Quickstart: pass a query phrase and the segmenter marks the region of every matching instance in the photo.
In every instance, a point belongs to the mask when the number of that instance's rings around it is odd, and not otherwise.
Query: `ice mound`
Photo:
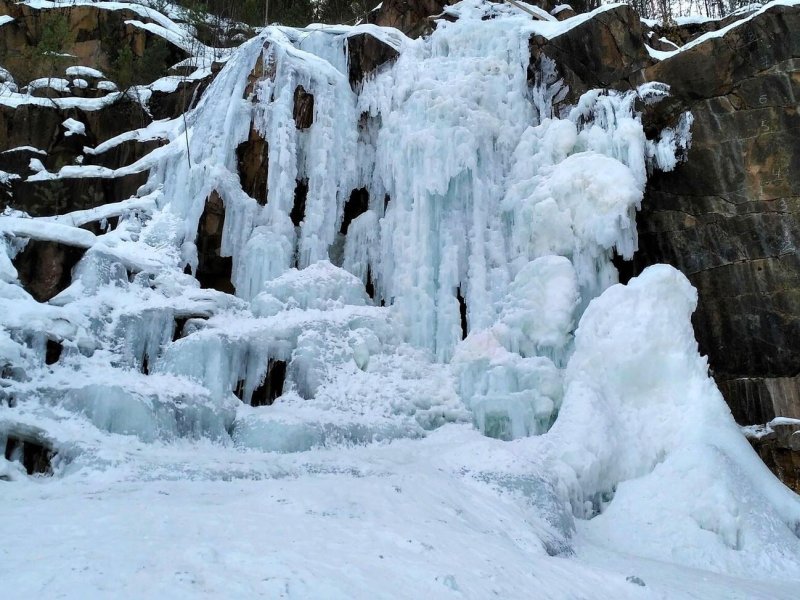
[[[266,283],[262,295],[254,301],[260,306],[271,303],[271,299],[276,299],[287,308],[312,309],[323,309],[345,305],[362,306],[367,304],[368,298],[361,281],[353,275],[332,265],[327,261],[319,261],[302,270],[292,269]]]
[[[548,436],[567,469],[560,477],[567,484],[576,513],[588,517],[601,513],[589,523],[589,529],[644,556],[706,566],[724,572],[733,566],[752,577],[759,576],[768,560],[771,573],[798,572],[800,506],[795,495],[777,482],[742,435],[708,372],[706,358],[699,356],[690,317],[696,306],[697,294],[684,275],[667,265],[652,266],[626,286],[614,285],[590,303],[575,334],[575,350],[565,371],[565,391],[559,417]]]

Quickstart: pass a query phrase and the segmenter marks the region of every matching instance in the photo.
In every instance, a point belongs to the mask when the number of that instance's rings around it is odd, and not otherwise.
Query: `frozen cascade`
[[[218,406],[221,423],[230,420],[227,405],[234,392],[249,405],[275,360],[288,365],[282,404],[316,405],[347,420],[368,409],[382,418],[411,420],[398,430],[420,432],[448,421],[472,417],[481,431],[504,440],[544,433],[554,423],[562,397],[562,374],[572,351],[572,332],[589,301],[617,281],[611,251],[630,257],[636,247],[634,212],[640,202],[648,168],[670,168],[688,140],[688,127],[647,141],[632,104],[637,97],[650,101],[667,93],[655,83],[629,93],[591,91],[559,119],[552,107],[565,91],[552,61],[537,65],[534,84],[528,82],[528,36],[551,23],[538,23],[511,9],[470,0],[453,8],[456,22],[442,22],[429,39],[412,41],[397,32],[368,26],[308,29],[269,28],[235,52],[169,145],[153,154],[150,179],[139,194],[154,199],[153,208],[124,213],[117,228],[101,237],[78,264],[73,285],[53,301],[80,320],[91,343],[80,352],[115,369],[126,368],[198,382]],[[195,239],[205,203],[213,193],[223,201],[224,215],[220,255],[232,257],[231,281],[240,300],[197,288],[193,278],[178,272],[199,267]],[[374,35],[400,52],[399,58],[352,90],[347,74],[347,37],[358,34]],[[235,152],[253,131],[264,138],[268,151],[266,202],[263,206],[242,191]],[[343,270],[329,263],[352,189],[368,192],[369,208],[350,222],[341,257]],[[368,381],[382,375],[388,404],[353,401],[340,382],[345,374]],[[453,381],[415,399],[404,372],[392,373],[398,355],[422,365],[414,379],[445,375]],[[299,88],[313,97],[313,120],[302,130],[295,121],[295,95]],[[306,186],[300,223],[292,223],[298,181]],[[245,411],[233,425],[271,418],[278,410],[258,415]],[[374,305],[363,289],[369,283],[374,289]]]
[[[592,535],[623,536],[637,525],[641,540],[660,538],[657,515],[631,508],[643,497],[658,498],[668,480],[670,492],[655,504],[674,519],[674,541],[713,535],[720,542],[711,553],[747,572],[758,572],[757,554],[740,553],[743,539],[774,556],[783,569],[800,574],[798,539],[799,505],[769,475],[739,434],[697,351],[689,320],[695,301],[690,283],[670,267],[656,267],[622,287],[611,259],[615,251],[628,260],[637,249],[635,218],[649,171],[673,169],[690,143],[691,114],[655,139],[647,139],[634,103],[659,101],[667,87],[652,83],[630,92],[591,90],[574,106],[555,108],[565,95],[556,64],[544,60],[528,81],[530,35],[558,35],[570,22],[535,21],[509,6],[465,0],[425,39],[409,40],[394,30],[365,26],[297,30],[271,26],[236,50],[167,145],[149,155],[150,178],[137,195],[148,201],[122,212],[117,228],[96,237],[75,268],[71,285],[48,303],[39,304],[19,286],[12,262],[25,235],[6,232],[0,257],[0,367],[2,371],[0,439],[24,429],[61,452],[56,476],[121,466],[154,479],[171,470],[143,448],[213,443],[214,450],[288,453],[347,448],[350,457],[400,437],[425,449],[425,460],[525,497],[541,514],[532,519],[546,546],[569,550],[577,519],[593,518],[584,529]],[[234,295],[198,286],[198,225],[212,193],[225,205],[220,255],[231,258]],[[347,37],[360,34],[375,35],[401,54],[353,89],[348,78]],[[264,205],[242,190],[236,149],[257,133],[269,147]],[[691,471],[695,486],[721,472],[714,490],[725,510],[695,498],[680,474]],[[313,96],[313,122],[299,129],[294,113],[296,90]],[[342,229],[351,192],[364,189],[369,205]],[[228,477],[220,466],[188,466],[184,459],[178,472]],[[64,234],[48,221],[23,219],[27,228],[40,227],[41,240]],[[442,439],[463,443],[464,454],[433,457]],[[668,558],[695,566],[706,560],[681,547]],[[245,475],[272,476],[263,465],[246,462]],[[294,197],[301,181],[305,194],[300,222]],[[45,364],[48,344],[61,352],[54,364]],[[651,547],[641,541],[640,554],[665,558]],[[275,457],[290,472],[301,463]],[[137,459],[124,444],[139,440]]]

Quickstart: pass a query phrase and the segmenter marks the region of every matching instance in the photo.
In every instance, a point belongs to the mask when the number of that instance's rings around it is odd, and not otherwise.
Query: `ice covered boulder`
[[[565,362],[575,323],[575,316],[579,301],[578,283],[574,268],[567,258],[559,256],[545,256],[530,262],[517,273],[503,302],[498,322],[493,329],[509,351],[518,353],[525,357],[546,356],[560,365]]]
[[[504,440],[509,440],[545,433],[555,420],[562,396],[562,374],[550,359],[538,356],[524,358],[517,353],[508,351],[498,338],[506,331],[501,327],[471,334],[457,347],[452,363],[458,380],[459,393],[466,406],[471,409],[476,427],[487,436]]]
[[[288,308],[313,309],[323,310],[347,305],[364,306],[369,301],[362,282],[352,274],[333,265],[328,261],[319,261],[302,270],[292,269],[278,277],[265,283],[263,293],[279,300]]]

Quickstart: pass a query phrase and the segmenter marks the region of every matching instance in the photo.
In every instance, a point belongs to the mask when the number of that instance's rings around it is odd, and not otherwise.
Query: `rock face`
[[[14,265],[18,272],[19,279],[25,289],[38,301],[44,302],[52,298],[68,287],[71,282],[71,272],[73,268],[84,254],[84,250],[53,242],[30,240],[23,251],[18,254],[14,260]]]
[[[396,59],[399,54],[396,50],[369,34],[359,34],[347,38],[347,45],[349,61],[349,75],[351,86],[355,89],[365,77],[383,65]]]
[[[654,125],[665,124],[686,108],[694,114],[693,141],[687,160],[672,172],[655,174],[649,181],[639,221],[640,249],[634,260],[634,273],[655,262],[667,262],[681,269],[699,291],[699,305],[694,322],[701,352],[709,356],[711,369],[734,414],[741,424],[764,423],[777,416],[800,417],[800,259],[797,248],[800,236],[800,54],[800,9],[777,6],[732,30],[722,38],[712,38],[646,70],[646,79],[670,83],[672,98],[656,107],[645,118]]]
[[[114,59],[123,47],[128,47],[134,57],[141,57],[156,44],[160,44],[162,39],[126,21],[147,21],[142,15],[127,9],[108,10],[86,5],[41,9],[7,0],[0,0],[0,14],[13,17],[14,21],[3,25],[3,34],[0,38],[0,55],[3,59],[0,63],[13,74],[18,81],[22,78],[26,82],[39,77],[55,76],[50,70],[54,66],[52,61],[34,61],[29,50],[38,43],[44,31],[57,19],[63,18],[67,30],[60,36],[64,44],[63,52],[69,55],[70,64],[90,65],[106,73],[113,70]],[[153,64],[151,73],[141,73],[152,77],[151,81],[162,76],[170,66],[186,58],[188,54],[173,44],[166,44],[157,64]]]
[[[35,217],[61,215],[74,211],[94,208],[109,203],[109,199],[123,200],[135,195],[139,187],[147,181],[147,173],[143,172],[114,178],[92,177],[53,179],[37,181],[14,180],[11,185],[13,200],[10,205]]]
[[[302,130],[310,128],[313,123],[314,117],[314,96],[306,91],[301,84],[296,87],[294,94],[294,108],[293,117],[297,128]]]
[[[209,288],[232,294],[235,290],[231,282],[232,272],[232,258],[221,256],[222,236],[225,217],[225,209],[223,201],[217,192],[213,192],[206,201],[205,207],[199,223],[196,241],[198,256],[198,265],[195,275],[203,288]]]
[[[101,90],[98,83],[104,77],[95,70],[103,71],[110,80],[120,73],[115,61],[123,48],[129,48],[134,61],[147,59],[138,75],[149,81],[168,75],[171,66],[189,56],[185,51],[147,30],[125,21],[148,21],[147,17],[123,8],[111,10],[88,5],[39,9],[6,0],[0,0],[0,14],[14,18],[3,25],[3,34],[0,38],[0,64],[11,72],[19,89],[37,77],[68,77],[66,68],[80,66],[92,69],[76,79],[84,82],[86,89],[72,86],[68,93],[58,93],[54,97],[72,96],[69,103],[38,104],[29,102],[0,104],[0,170],[12,175],[0,189],[0,202],[5,206],[36,216],[52,216],[99,206],[131,197],[147,179],[146,171],[115,177],[104,176],[28,179],[41,167],[54,174],[64,166],[95,165],[115,169],[132,164],[160,145],[162,140],[126,141],[100,154],[84,152],[125,132],[145,127],[155,120],[177,117],[185,112],[212,78],[179,82],[174,92],[165,89],[145,90],[146,102],[124,97],[97,106],[73,101],[79,98],[100,98],[116,90],[111,81],[103,81],[107,86]],[[64,57],[56,62],[43,58],[39,44],[44,31],[58,22],[66,28],[60,34]],[[84,127],[80,133],[72,133],[63,124],[69,120],[76,121]],[[42,164],[36,170],[32,166],[32,160]]]
[[[632,89],[643,82],[642,70],[653,63],[642,42],[643,36],[642,27],[637,15],[630,6],[622,5],[601,13],[591,20],[572,28],[562,35],[549,39],[539,36],[533,36],[530,41],[531,55],[531,70],[530,77],[533,81],[542,68],[542,62],[545,57],[555,62],[558,77],[562,78],[568,89],[562,100],[562,104],[574,104],[583,93],[594,88]]]
[[[449,5],[456,4],[458,0],[385,0],[367,16],[367,21],[378,25],[397,28],[410,37],[415,38],[428,34],[435,28],[434,18],[443,14],[445,8]],[[549,13],[557,3],[553,3],[549,0],[529,0],[526,4],[538,7]],[[593,8],[591,0],[587,2],[580,2],[574,5],[578,12],[585,12]],[[569,13],[564,12],[563,19],[570,13],[574,16],[575,12],[571,8]],[[500,5],[504,0],[488,0]]]
[[[266,204],[267,198],[268,156],[268,144],[261,134],[253,127],[251,127],[248,139],[237,147],[237,156],[238,170],[244,192],[259,202],[262,206]]]
[[[248,139],[237,147],[237,166],[243,190],[262,205],[267,203],[267,189],[269,149],[264,137],[251,122]],[[351,86],[354,90],[360,86],[363,80],[378,69],[396,59],[400,55],[395,49],[370,34],[364,33],[348,37],[346,41],[349,62],[348,73]],[[294,93],[294,106],[293,115],[296,127],[302,130],[308,129],[314,122],[314,96],[306,91],[302,86],[296,86]],[[253,101],[255,86],[260,79],[274,77],[274,65],[265,65],[260,57],[250,74],[243,98]],[[304,182],[298,182],[298,202],[302,199]],[[295,221],[299,222],[300,216]]]
[[[636,275],[652,263],[667,262],[682,270],[699,291],[699,305],[693,321],[701,352],[708,355],[712,372],[739,424],[764,424],[777,417],[800,417],[800,176],[800,8],[777,6],[729,31],[724,37],[712,38],[660,62],[651,57],[645,45],[647,32],[630,6],[616,6],[550,40],[536,35],[530,40],[532,85],[553,65],[551,77],[564,83],[555,110],[575,103],[582,93],[593,88],[633,89],[650,80],[670,84],[671,97],[655,105],[642,107],[644,124],[651,134],[676,123],[679,115],[691,110],[694,120],[688,160],[669,173],[656,173],[650,178],[638,222],[640,246],[632,264],[623,265],[624,276]],[[94,147],[124,132],[146,126],[155,119],[179,116],[208,81],[186,83],[173,93],[155,92],[147,109],[137,102],[121,101],[97,110],[41,105],[0,106],[0,170],[20,176],[0,188],[3,205],[42,217],[94,207],[131,197],[146,180],[147,172],[113,178],[94,177],[29,181],[36,160],[52,174],[82,157],[82,164],[116,168],[131,164],[162,144],[162,140],[127,141],[102,154],[84,154],[84,147]],[[124,21],[142,17],[126,10],[101,10],[87,5],[59,9],[67,18],[75,62],[106,70],[113,66],[108,44],[126,45],[140,57],[155,36]],[[51,242],[30,242],[14,261],[22,283],[38,301],[50,300],[70,283],[70,273],[83,251]],[[203,286],[233,293],[230,258],[219,255],[226,207],[216,192],[208,198],[198,229],[198,279]],[[33,45],[44,25],[41,11],[5,0],[0,0],[0,12],[16,19],[3,27],[0,64],[22,73],[28,66],[12,51]],[[413,37],[426,33],[451,0],[386,0],[370,17],[371,22],[398,28]],[[237,150],[238,168],[244,191],[263,205],[267,202],[268,145],[261,134],[251,127],[250,136]],[[753,442],[763,459],[795,490],[800,482],[797,433],[777,429]],[[368,75],[397,58],[399,52],[367,33],[348,37],[349,81],[355,90]],[[733,19],[654,31],[680,45],[732,23]],[[314,97],[299,85],[294,94],[294,120],[300,130],[314,123]],[[269,404],[281,390],[286,364],[270,365],[270,378],[253,398],[253,404]],[[341,233],[345,235],[350,222],[369,207],[366,190],[355,190],[346,207]],[[302,218],[307,182],[297,182],[293,220],[297,226]],[[258,62],[244,96],[248,99],[258,78],[273,76],[272,67]],[[154,78],[163,75],[186,54],[172,47]],[[85,125],[83,135],[68,135],[62,123],[71,118]],[[82,97],[94,97],[91,90],[81,92]]]
[[[750,438],[751,444],[765,463],[785,484],[796,492],[800,494],[800,423],[771,423],[767,432]]]
[[[432,28],[430,17],[441,14],[445,6],[455,3],[455,0],[385,0],[377,10],[370,14],[369,21],[380,26],[396,27],[410,37],[418,37],[430,32]]]

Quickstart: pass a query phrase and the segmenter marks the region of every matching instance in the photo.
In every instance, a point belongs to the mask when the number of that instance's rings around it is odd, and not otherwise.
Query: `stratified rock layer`
[[[23,211],[34,217],[51,216],[92,208],[131,197],[147,179],[147,170],[118,175],[112,174],[66,177],[30,177],[42,168],[55,175],[64,166],[97,165],[113,170],[132,164],[160,145],[164,140],[128,140],[96,155],[87,151],[123,133],[145,127],[156,120],[176,118],[188,110],[213,77],[209,75],[203,79],[181,81],[173,91],[170,87],[147,89],[139,100],[124,95],[102,104],[13,102],[0,104],[0,170],[10,175],[0,187],[0,206]],[[102,91],[96,85],[98,79],[112,79],[121,74],[115,61],[124,47],[130,49],[133,60],[148,59],[140,76],[150,81],[169,75],[171,66],[187,57],[188,53],[154,32],[130,23],[150,20],[138,12],[108,3],[101,6],[83,5],[38,8],[5,0],[0,0],[0,15],[7,15],[14,19],[5,23],[0,38],[0,64],[13,75],[20,90],[33,78],[66,76],[66,67],[82,66],[105,73],[80,74],[92,82],[87,89],[71,88],[72,101],[78,98],[101,98],[124,86],[108,85]],[[38,44],[45,30],[57,22],[65,23],[64,52],[57,59],[43,60]],[[69,120],[80,123],[83,129],[77,133],[67,130],[64,123]]]

